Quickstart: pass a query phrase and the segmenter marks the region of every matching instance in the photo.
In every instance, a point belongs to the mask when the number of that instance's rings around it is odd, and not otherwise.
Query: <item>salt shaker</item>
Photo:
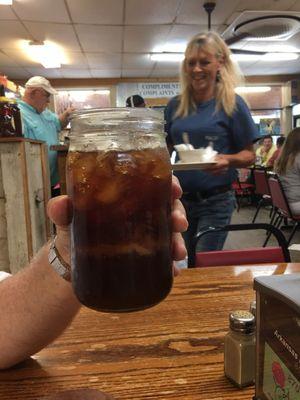
[[[230,330],[225,337],[224,352],[224,368],[225,376],[233,383],[240,388],[254,384],[255,372],[255,317],[249,311],[243,310],[240,310],[229,313]]]

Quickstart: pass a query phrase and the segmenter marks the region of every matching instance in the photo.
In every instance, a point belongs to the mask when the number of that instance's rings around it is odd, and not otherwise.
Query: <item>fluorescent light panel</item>
[[[13,0],[0,0],[0,5],[12,5]]]
[[[262,93],[267,92],[271,90],[271,87],[267,86],[247,86],[245,87],[238,87],[234,90],[238,93]]]
[[[294,53],[274,53],[270,52],[265,54],[260,55],[252,54],[232,54],[231,57],[234,61],[241,62],[248,62],[253,61],[253,62],[257,61],[270,62],[268,61],[276,62],[294,60],[298,59],[298,54]]]
[[[30,59],[41,64],[46,68],[60,68],[62,64],[66,64],[67,62],[65,55],[61,47],[56,44],[56,43],[48,41],[38,43],[40,42],[25,42],[22,46],[24,50]]]

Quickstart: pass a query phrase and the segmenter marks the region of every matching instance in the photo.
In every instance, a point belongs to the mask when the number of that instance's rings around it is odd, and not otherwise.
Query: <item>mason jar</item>
[[[127,108],[93,109],[75,113],[72,118],[69,150],[67,158],[67,191],[73,205],[73,217],[71,225],[71,248],[72,282],[75,293],[81,303],[96,310],[108,312],[126,312],[140,310],[157,304],[167,296],[172,286],[171,227],[170,219],[171,207],[171,165],[163,131],[163,121],[160,113],[149,109]]]

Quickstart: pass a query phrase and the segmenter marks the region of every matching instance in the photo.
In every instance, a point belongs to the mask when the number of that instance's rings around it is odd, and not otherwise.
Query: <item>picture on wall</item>
[[[260,119],[259,125],[259,129],[261,136],[270,135],[280,135],[280,118],[262,118],[264,119]]]

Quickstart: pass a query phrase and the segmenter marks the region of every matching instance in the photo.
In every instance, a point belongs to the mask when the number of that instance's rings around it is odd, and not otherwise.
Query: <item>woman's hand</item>
[[[180,200],[179,200],[182,194],[182,190],[179,183],[178,179],[174,176],[172,176],[172,226],[173,236],[172,247],[173,251],[172,254],[173,260],[178,261],[183,259],[186,257],[187,253],[182,235],[180,234],[187,230],[188,224],[186,216],[185,210]],[[174,267],[174,273],[176,276],[179,272],[179,269],[175,267],[175,263],[173,263]]]

